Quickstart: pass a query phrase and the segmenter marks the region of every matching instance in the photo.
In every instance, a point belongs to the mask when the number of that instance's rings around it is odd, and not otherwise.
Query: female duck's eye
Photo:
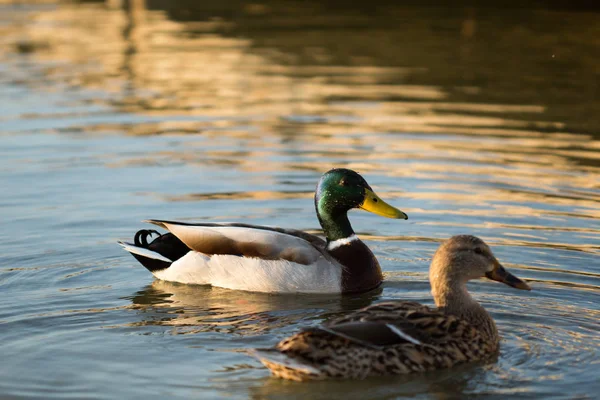
[[[483,252],[481,248],[475,248],[474,251],[476,254],[483,254]]]

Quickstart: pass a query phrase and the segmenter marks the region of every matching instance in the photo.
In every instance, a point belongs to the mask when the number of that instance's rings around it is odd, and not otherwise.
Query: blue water
[[[594,44],[599,32],[596,13],[589,10],[432,7],[381,5],[374,14],[335,3],[236,4],[211,7],[182,2],[172,8],[155,1],[0,5],[0,269],[0,397],[7,398],[368,398],[507,398],[596,398],[600,390],[600,144],[597,91],[599,54]],[[380,291],[354,296],[301,296],[254,294],[207,287],[186,286],[157,281],[115,242],[130,238],[148,218],[249,222],[318,231],[311,195],[321,174],[335,165],[359,170],[382,198],[409,214],[409,221],[388,220],[358,211],[351,212],[352,225],[379,258],[387,278]],[[244,354],[247,348],[270,346],[299,329],[381,300],[406,299],[432,304],[427,278],[428,262],[441,240],[462,232],[484,237],[504,265],[533,285],[527,294],[489,281],[472,282],[469,288],[495,319],[503,337],[497,360],[424,375],[338,382],[296,383],[273,379],[260,363]]]

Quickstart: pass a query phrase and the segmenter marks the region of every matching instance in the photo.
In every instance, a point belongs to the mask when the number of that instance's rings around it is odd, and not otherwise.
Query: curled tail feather
[[[162,236],[158,231],[154,230],[152,230],[142,229],[137,232],[134,237],[134,245],[139,247],[148,248],[149,244],[147,240],[150,235],[155,234],[159,237]]]

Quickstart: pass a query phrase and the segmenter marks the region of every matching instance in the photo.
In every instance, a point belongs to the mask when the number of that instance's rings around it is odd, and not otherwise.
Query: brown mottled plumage
[[[473,236],[462,235],[451,238],[440,246],[432,261],[430,269],[430,280],[437,310],[414,302],[385,302],[370,306],[320,326],[306,329],[282,341],[271,349],[254,350],[254,354],[277,377],[299,381],[313,379],[340,378],[362,379],[368,376],[415,373],[450,367],[457,364],[483,359],[493,355],[498,351],[499,339],[493,319],[466,291],[466,281],[484,276],[520,289],[530,289],[528,285],[505,270],[483,241]]]

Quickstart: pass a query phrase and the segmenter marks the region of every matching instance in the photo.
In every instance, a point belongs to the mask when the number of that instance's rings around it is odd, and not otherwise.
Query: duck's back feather
[[[373,337],[371,345],[377,345],[378,332],[382,330],[381,326],[392,325],[396,327],[423,344],[436,345],[442,345],[447,342],[455,339],[468,340],[479,340],[481,335],[478,329],[467,322],[453,315],[449,315],[437,309],[433,309],[417,302],[395,301],[397,302],[382,302],[341,317],[326,324],[333,332],[340,327],[356,324],[354,330],[359,331],[361,335]],[[391,344],[399,344],[406,343],[407,339],[398,334],[396,342]]]
[[[207,227],[212,227],[216,228],[223,227],[229,227],[244,228],[256,230],[263,230],[276,232],[301,238],[318,247],[326,247],[326,241],[321,237],[308,233],[301,230],[271,226],[258,225],[241,223],[224,222],[220,223],[191,223],[178,221],[160,220],[152,219],[144,221],[167,229],[166,224],[186,226]]]
[[[414,324],[398,321],[393,323],[389,322],[369,321],[362,321],[358,322],[349,322],[332,325],[323,325],[306,329],[303,331],[323,332],[346,339],[354,343],[369,347],[378,349],[383,347],[405,343],[421,344],[430,339],[427,335],[415,328]]]
[[[304,232],[298,231],[241,224],[192,224],[169,221],[163,221],[151,220],[150,222],[163,227],[168,230],[180,240],[189,248],[197,252],[209,255],[232,255],[241,257],[256,258],[267,260],[284,260],[299,264],[309,265],[317,261],[317,259],[327,255],[325,248],[325,243],[322,239]]]

